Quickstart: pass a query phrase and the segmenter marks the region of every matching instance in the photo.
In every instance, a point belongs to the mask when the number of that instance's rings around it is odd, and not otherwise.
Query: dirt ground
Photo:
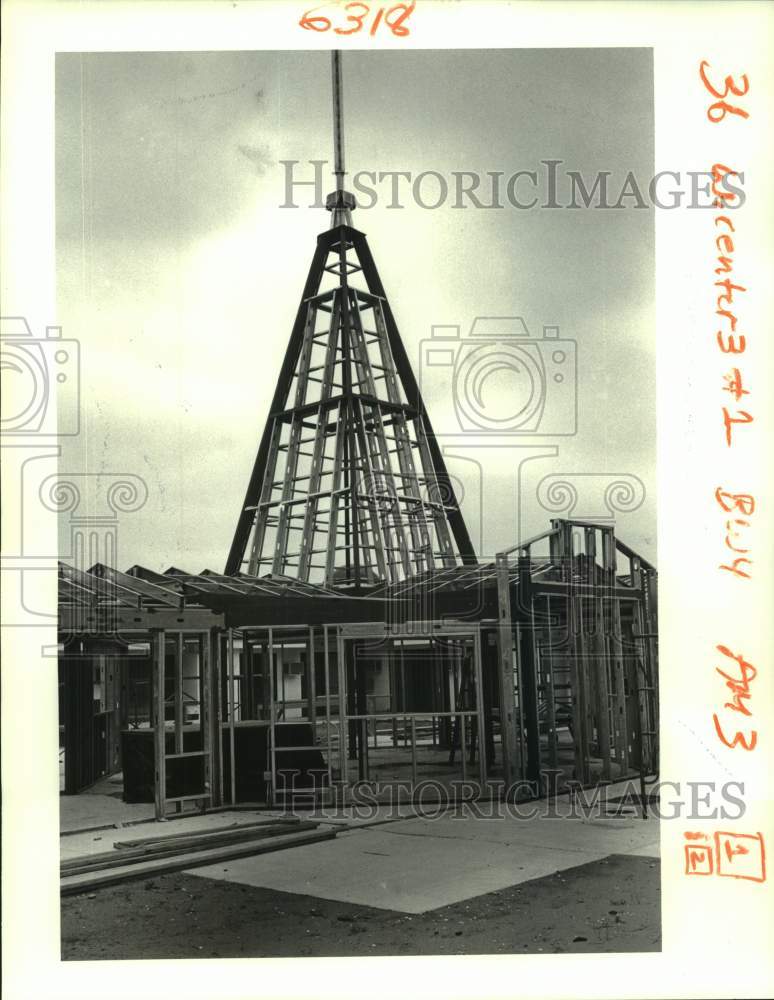
[[[400,955],[659,951],[661,947],[660,866],[653,858],[614,855],[605,859],[418,915],[412,915],[181,874],[131,882],[62,900],[62,959],[68,960]]]

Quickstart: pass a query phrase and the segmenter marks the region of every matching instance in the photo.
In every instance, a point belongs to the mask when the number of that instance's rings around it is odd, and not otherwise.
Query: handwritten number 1
[[[373,37],[375,34],[380,22],[384,12],[384,8],[379,8],[376,16],[370,30],[370,35]]]

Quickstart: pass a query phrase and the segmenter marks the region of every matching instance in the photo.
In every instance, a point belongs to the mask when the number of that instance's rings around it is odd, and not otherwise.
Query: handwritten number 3
[[[746,751],[750,751],[754,750],[757,744],[757,731],[753,730],[750,736],[749,743],[743,733],[737,731],[731,742],[726,738],[721,728],[719,720],[716,714],[713,714],[713,721],[716,732],[722,743],[728,748],[733,749],[737,746],[739,746]]]
[[[749,89],[749,81],[747,75],[743,74],[741,78],[741,86],[737,85],[731,75],[727,76],[724,81],[724,91],[719,91],[709,80],[705,71],[705,67],[710,67],[708,61],[704,60],[700,63],[699,73],[702,81],[709,93],[719,99],[707,109],[707,116],[714,124],[723,120],[727,113],[738,115],[743,118],[748,118],[749,114],[741,108],[729,104],[725,99],[730,94],[739,97],[746,95]]]
[[[347,35],[355,33],[362,29],[364,20],[371,10],[366,4],[358,2],[353,2],[346,5],[344,10],[349,11],[353,8],[361,8],[364,13],[357,15],[347,14],[347,22],[355,22],[355,26],[349,29],[335,28],[334,32],[340,35]]]

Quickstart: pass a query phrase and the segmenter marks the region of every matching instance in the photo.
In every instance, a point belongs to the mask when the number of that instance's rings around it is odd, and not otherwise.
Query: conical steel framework
[[[333,586],[359,589],[385,582],[395,582],[423,571],[476,561],[469,535],[364,234],[347,225],[340,225],[320,234],[226,566],[226,573],[279,574]]]
[[[326,199],[332,228],[320,234],[226,566],[226,573],[275,574],[354,589],[395,582],[428,570],[476,561],[462,515],[364,234],[351,227],[355,198],[344,189],[343,93],[340,52],[332,52],[332,82],[335,191]]]

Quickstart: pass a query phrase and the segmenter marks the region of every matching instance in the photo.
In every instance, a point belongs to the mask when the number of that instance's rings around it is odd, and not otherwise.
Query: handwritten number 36
[[[740,97],[746,95],[749,89],[749,81],[747,75],[743,74],[741,78],[741,86],[737,85],[731,75],[725,77],[723,91],[718,90],[709,80],[705,70],[710,64],[705,59],[700,63],[699,73],[702,80],[709,93],[719,99],[707,109],[707,116],[714,124],[723,120],[727,113],[738,115],[743,118],[748,118],[749,114],[741,108],[728,103],[725,99],[730,94]]]
[[[408,3],[397,3],[385,12],[383,7],[379,7],[370,33],[374,34],[384,14],[384,22],[396,36],[403,37],[409,34],[409,29],[402,24],[412,12],[415,6],[415,1]],[[368,4],[355,1],[347,4],[343,8],[347,13],[347,22],[351,27],[334,27],[334,33],[341,35],[349,35],[359,32],[364,26],[365,20],[371,12],[371,8]],[[324,32],[332,28],[332,21],[323,15],[310,16],[322,7],[315,7],[307,11],[298,22],[303,29]]]

